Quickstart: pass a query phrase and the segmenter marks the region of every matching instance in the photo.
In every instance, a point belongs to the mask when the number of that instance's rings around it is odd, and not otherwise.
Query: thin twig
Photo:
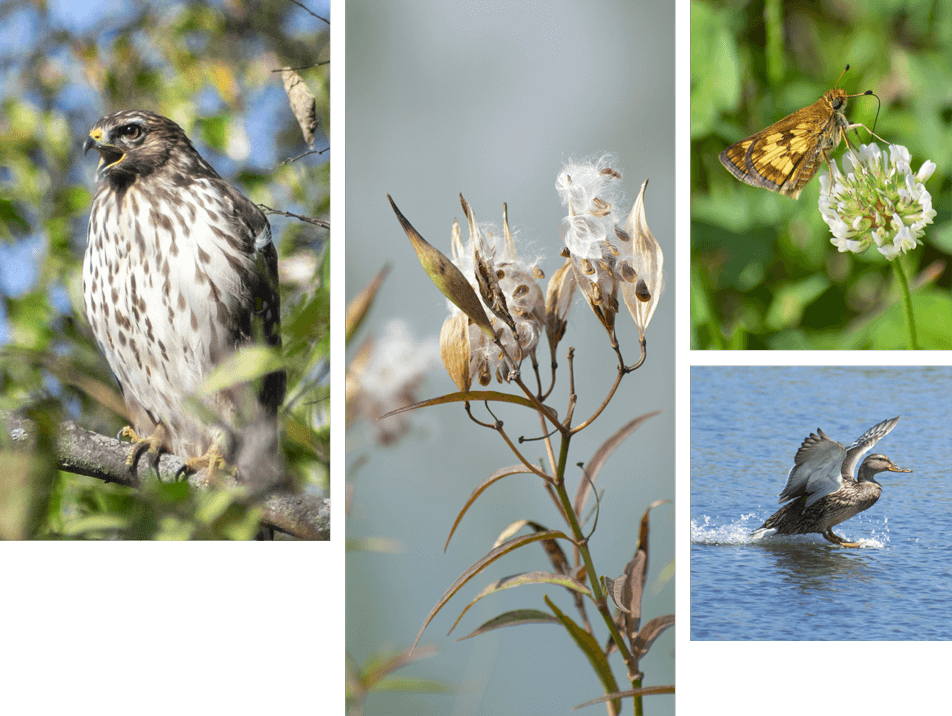
[[[303,9],[315,18],[320,20],[330,26],[330,20],[316,14],[297,0],[290,0],[293,4],[297,5]]]
[[[330,221],[323,219],[317,219],[312,217],[299,215],[294,213],[284,211],[275,209],[263,204],[257,204],[266,214],[273,214],[301,220],[330,230]]]

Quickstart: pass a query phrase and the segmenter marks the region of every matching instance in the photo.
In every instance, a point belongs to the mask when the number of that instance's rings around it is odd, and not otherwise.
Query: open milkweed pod
[[[473,377],[470,371],[470,354],[469,319],[464,313],[460,312],[447,318],[442,327],[440,335],[440,353],[445,368],[451,378],[460,390],[465,392],[471,387]]]
[[[502,233],[477,223],[473,209],[461,195],[461,202],[470,227],[469,240],[465,245],[461,239],[459,223],[454,221],[451,238],[453,263],[471,283],[481,295],[490,323],[503,350],[490,339],[476,333],[471,325],[468,333],[470,358],[469,379],[477,379],[480,385],[486,386],[494,376],[501,382],[512,380],[525,356],[533,356],[544,327],[544,297],[537,281],[541,270],[518,257],[515,239],[509,227],[506,204],[503,211],[504,223]]]
[[[460,193],[459,198],[469,225],[470,239],[473,252],[473,268],[477,288],[484,305],[504,323],[515,334],[517,330],[512,316],[508,307],[505,294],[500,287],[495,265],[495,248],[490,246],[481,232],[476,221],[475,211]],[[521,361],[521,357],[514,356],[514,360]]]
[[[547,285],[545,303],[545,327],[551,355],[554,363],[557,345],[564,337],[567,325],[567,314],[572,302],[576,286],[573,266],[571,260],[567,259],[563,265],[554,273]]]
[[[649,180],[645,180],[630,214],[622,229],[623,234],[627,234],[631,241],[621,241],[622,256],[635,274],[634,280],[625,280],[622,284],[622,295],[643,340],[646,329],[656,308],[664,287],[663,274],[663,254],[657,240],[653,235],[646,221],[643,198]]]
[[[615,207],[621,195],[620,174],[610,166],[615,158],[609,153],[594,160],[568,163],[560,173],[556,182],[556,189],[567,212],[561,223],[560,234],[572,263],[576,285],[608,333],[613,345],[617,345],[614,329],[615,316],[618,310],[619,263],[622,255],[615,229],[617,211]]]

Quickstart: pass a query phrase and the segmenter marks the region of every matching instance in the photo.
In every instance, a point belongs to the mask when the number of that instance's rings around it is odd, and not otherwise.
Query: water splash
[[[691,520],[691,543],[709,545],[740,545],[751,544],[768,546],[798,544],[814,544],[818,546],[835,547],[819,534],[795,535],[775,535],[756,538],[749,534],[763,523],[763,518],[751,513],[741,515],[738,519],[727,524],[712,523],[712,517],[706,516]],[[888,525],[884,519],[881,532],[875,532],[869,537],[848,536],[840,532],[836,533],[846,540],[858,542],[861,548],[880,549],[886,547],[889,542]],[[868,528],[873,525],[863,525]]]

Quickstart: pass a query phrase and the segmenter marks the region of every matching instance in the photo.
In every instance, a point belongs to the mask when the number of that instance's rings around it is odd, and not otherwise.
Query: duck
[[[860,546],[860,542],[849,542],[832,532],[832,528],[876,504],[882,492],[882,485],[874,479],[881,472],[909,473],[913,470],[897,466],[886,455],[879,453],[870,454],[860,463],[857,479],[853,479],[853,472],[860,458],[895,427],[901,416],[877,423],[847,448],[830,438],[819,428],[804,439],[799,449],[778,502],[787,504],[765,521],[761,527],[751,533],[752,538],[759,539],[777,534],[796,534],[819,533],[828,541],[838,546],[855,548]]]

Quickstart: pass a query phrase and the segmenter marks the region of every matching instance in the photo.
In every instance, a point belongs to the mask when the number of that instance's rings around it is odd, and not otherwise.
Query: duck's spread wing
[[[869,429],[846,450],[846,457],[842,464],[842,476],[854,477],[854,471],[862,456],[870,450],[880,439],[891,431],[898,422],[900,416],[883,421]]]
[[[779,502],[784,502],[805,495],[809,496],[804,507],[808,507],[823,497],[837,491],[842,485],[841,468],[847,451],[841,444],[827,437],[819,428],[817,434],[812,434],[803,441],[795,457],[795,465],[789,470],[787,482],[779,497]]]

